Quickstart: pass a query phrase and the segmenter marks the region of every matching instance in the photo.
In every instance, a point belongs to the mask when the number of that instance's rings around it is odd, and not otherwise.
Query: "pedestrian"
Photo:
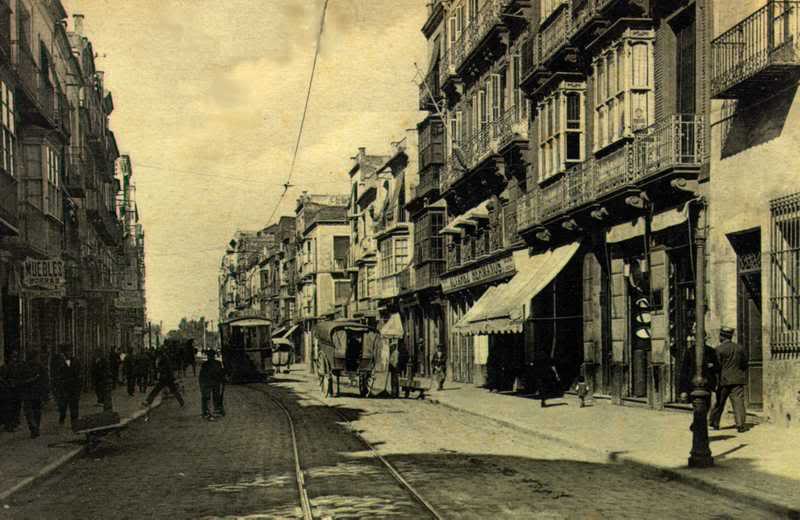
[[[102,406],[104,411],[111,411],[113,408],[111,395],[113,386],[113,377],[111,369],[109,365],[109,356],[103,354],[99,351],[95,356],[91,372],[91,378],[97,400],[97,406]]]
[[[133,364],[134,376],[140,393],[145,393],[148,385],[149,373],[150,365],[149,354],[145,352],[141,352],[136,354],[135,353]]]
[[[556,395],[556,390],[557,386],[560,382],[560,378],[552,358],[548,353],[533,364],[536,376],[540,405],[542,408],[546,407],[546,400]]]
[[[432,371],[437,384],[437,390],[443,390],[443,386],[446,378],[447,358],[443,345],[438,344],[431,363]]]
[[[709,345],[705,344],[703,352],[703,370],[702,375],[705,382],[703,389],[708,393],[705,398],[706,409],[711,413],[711,396],[716,390],[718,385],[719,367],[717,356],[717,352]],[[689,346],[686,351],[681,366],[679,381],[680,399],[683,402],[689,402],[689,397],[694,388],[694,384],[692,380],[695,373],[695,345],[694,336],[689,336]],[[713,419],[712,414],[710,423],[712,427],[718,428]],[[695,424],[692,424],[689,430],[693,430]]]
[[[111,389],[115,388],[119,382],[120,362],[120,354],[113,346],[110,350],[108,359],[109,363],[108,367],[110,371],[111,385]]]
[[[719,385],[716,396],[716,403],[713,410],[711,423],[714,428],[719,429],[721,417],[724,411],[729,396],[732,403],[737,431],[741,433],[746,431],[746,412],[744,398],[744,386],[747,380],[748,354],[742,346],[732,341],[734,329],[723,325],[720,330],[720,343],[717,348],[716,353],[719,359],[720,371]]]
[[[168,388],[171,393],[175,396],[178,401],[180,406],[184,407],[184,401],[176,384],[173,361],[168,351],[164,350],[157,359],[158,380],[155,386],[148,395],[143,404],[144,407],[150,407],[154,399],[163,389]]]
[[[575,386],[575,391],[578,398],[579,404],[581,408],[585,407],[585,400],[588,395],[590,391],[589,386],[584,377],[585,376],[580,375],[577,379]]]
[[[186,347],[185,355],[187,363],[191,366],[192,370],[192,375],[196,377],[196,364],[197,348],[194,347],[193,340],[190,339]]]
[[[22,406],[32,439],[40,436],[40,430],[42,410],[42,404],[49,396],[49,384],[46,363],[41,352],[32,350],[27,353],[26,360],[22,366],[20,378],[20,397],[22,401]]]
[[[134,355],[129,351],[124,356],[122,364],[123,370],[123,374],[125,378],[127,392],[130,397],[134,396],[136,388],[136,376],[134,370],[135,363],[136,361]]]
[[[199,383],[201,394],[201,406],[202,416],[210,421],[216,420],[209,408],[209,401],[213,400],[214,411],[221,416],[225,416],[224,407],[222,400],[222,389],[224,382],[224,370],[222,364],[216,359],[214,350],[206,350],[207,360],[201,364],[199,379]]]
[[[20,391],[20,382],[19,378],[21,374],[22,366],[19,356],[16,350],[10,350],[8,356],[6,365],[0,368],[0,391],[3,395],[0,398],[0,422],[6,432],[14,432],[19,425],[20,421],[21,408]]]
[[[393,341],[390,345],[390,349],[388,363],[388,367],[390,379],[390,396],[398,399],[400,390],[399,386],[400,364],[400,357],[397,342]]]
[[[69,410],[71,424],[74,428],[79,416],[79,405],[81,390],[81,374],[79,365],[73,355],[71,345],[62,345],[60,349],[59,361],[54,373],[54,391],[58,405],[59,417],[59,424],[64,425],[66,418],[67,410]]]

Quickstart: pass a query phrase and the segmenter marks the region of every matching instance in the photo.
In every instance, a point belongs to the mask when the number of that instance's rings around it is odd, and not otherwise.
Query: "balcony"
[[[797,49],[800,44],[800,18],[798,14],[799,0],[768,0],[767,4],[712,41],[712,58],[711,91],[714,98],[733,99],[754,96],[779,89],[783,85],[796,81],[800,75],[800,54]]]
[[[537,63],[544,65],[557,53],[567,45],[572,34],[573,22],[571,2],[563,2],[545,21],[546,24],[541,27],[538,36],[538,58]]]
[[[500,152],[515,144],[521,144],[524,149],[527,149],[528,139],[528,126],[527,115],[522,106],[514,106],[507,110],[496,126],[497,145]]]
[[[501,15],[509,2],[509,0],[486,0],[480,7],[476,17],[467,25],[455,45],[454,50],[453,62],[456,70],[460,71],[464,69],[473,61],[472,57],[476,55],[478,50],[488,41],[491,35],[500,33],[505,26]],[[501,43],[499,38],[496,43]]]
[[[437,63],[428,73],[419,87],[419,110],[424,111],[437,112],[442,109],[443,99],[441,94],[440,83],[439,65]]]
[[[52,85],[42,72],[36,62],[29,46],[18,41],[14,47],[14,63],[18,79],[18,86],[23,95],[18,97],[18,105],[22,113],[34,123],[50,128],[56,128],[54,90]]]
[[[696,177],[707,157],[704,140],[704,120],[702,116],[678,114],[670,117],[635,134],[633,139],[626,142],[616,150],[600,158],[590,160],[575,166],[553,181],[535,191],[528,193],[520,200],[517,215],[517,231],[522,232],[563,219],[576,210],[616,198],[630,190],[640,191],[658,180],[670,180],[666,177],[684,176]]]
[[[440,185],[440,172],[438,168],[433,168],[427,170],[421,174],[419,183],[415,188],[415,198],[419,199],[430,196],[435,196],[438,192]]]
[[[0,193],[3,194],[0,198],[0,237],[8,234],[17,235],[19,231],[18,210],[18,184],[17,179],[4,170],[0,168]]]
[[[441,57],[438,70],[439,78],[439,86],[443,89],[448,85],[450,80],[456,77],[455,64],[453,56],[454,48],[451,48],[443,53]]]
[[[478,133],[474,134],[465,141],[457,152],[452,155],[446,163],[440,182],[440,191],[443,193],[450,189],[453,185],[470,172],[480,166],[484,161],[497,152],[496,131],[496,125],[492,123],[486,123]]]
[[[114,212],[106,206],[99,191],[95,190],[91,190],[87,193],[86,202],[86,208],[89,219],[103,239],[108,245],[116,245],[120,243],[122,239],[122,227]]]
[[[396,273],[379,279],[379,291],[378,298],[383,299],[389,299],[398,296],[400,293],[400,273]]]
[[[86,190],[85,175],[88,170],[85,165],[85,161],[75,160],[71,159],[67,167],[65,175],[65,181],[64,185],[69,196],[75,198],[80,198],[85,196]]]

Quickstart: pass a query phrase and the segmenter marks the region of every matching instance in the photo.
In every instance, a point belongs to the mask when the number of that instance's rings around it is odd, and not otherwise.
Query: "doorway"
[[[737,340],[744,348],[748,355],[748,362],[746,396],[748,408],[760,410],[763,406],[763,377],[761,279],[761,248],[760,229],[729,237],[737,256],[737,274],[736,278],[737,290]]]

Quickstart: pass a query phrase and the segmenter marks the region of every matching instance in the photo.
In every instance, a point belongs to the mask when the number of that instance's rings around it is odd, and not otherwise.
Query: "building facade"
[[[93,356],[114,349],[141,348],[144,321],[143,272],[143,232],[136,231],[137,243],[126,243],[116,199],[125,178],[115,178],[119,153],[108,119],[113,110],[113,100],[103,83],[103,73],[95,68],[93,46],[83,31],[84,17],[75,14],[69,31],[67,14],[59,1],[24,0],[0,5],[0,87],[3,113],[2,164],[0,175],[0,275],[2,332],[2,364],[11,352],[23,353],[39,350],[53,354],[58,344],[72,344],[77,358],[87,366]],[[137,295],[137,302],[119,299],[132,263],[136,265],[136,279],[130,281]],[[136,308],[122,327],[121,315]]]

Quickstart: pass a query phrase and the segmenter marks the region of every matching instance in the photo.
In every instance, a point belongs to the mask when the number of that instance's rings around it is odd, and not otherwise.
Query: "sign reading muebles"
[[[59,259],[37,259],[27,258],[24,263],[23,278],[23,287],[27,290],[51,292],[63,292],[65,288],[65,276],[64,261]]]
[[[508,256],[490,263],[484,264],[459,274],[441,278],[442,291],[446,293],[511,275],[515,274],[515,267],[512,255]]]

